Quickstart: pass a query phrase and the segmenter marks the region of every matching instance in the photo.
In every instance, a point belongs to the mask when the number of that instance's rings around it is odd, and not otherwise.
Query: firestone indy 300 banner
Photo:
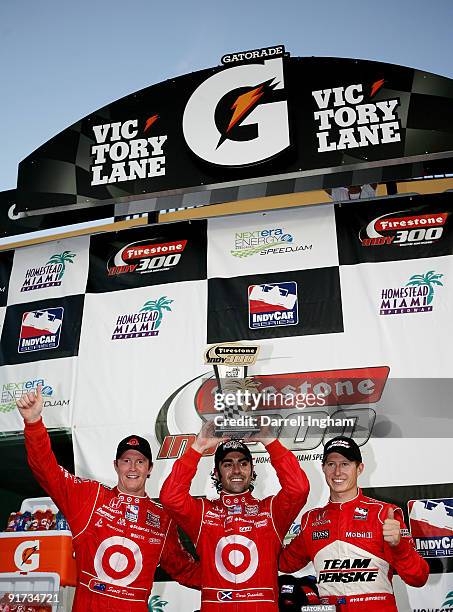
[[[274,179],[295,179],[323,168],[333,187],[333,172],[343,173],[337,186],[345,185],[344,173],[367,165],[367,182],[388,180],[381,168],[388,163],[419,162],[432,156],[449,157],[453,153],[452,106],[452,81],[444,77],[400,66],[368,61],[336,58],[290,57],[280,46],[252,54],[233,54],[224,58],[224,65],[181,76],[149,87],[112,103],[77,122],[37,149],[19,164],[17,191],[17,211],[24,211],[105,203],[125,198],[129,201],[164,194],[186,194],[185,205],[210,204],[210,199],[196,193],[225,188],[221,201],[236,200],[237,188],[246,190],[242,197],[248,198],[289,192],[275,190]],[[261,185],[270,179],[268,191],[260,191]]]
[[[360,482],[368,494],[401,506],[418,549],[431,566],[429,585],[420,591],[397,584],[401,610],[435,610],[451,606],[453,559],[453,509],[451,467],[451,355],[453,282],[452,195],[446,194],[311,207],[131,229],[123,232],[57,241],[0,254],[0,422],[2,431],[17,431],[23,428],[14,403],[23,392],[43,385],[45,423],[53,427],[64,426],[72,429],[77,474],[114,484],[112,461],[118,440],[133,432],[149,438],[155,461],[148,492],[157,498],[163,479],[206,420],[216,418],[214,367],[203,360],[207,345],[235,343],[259,347],[258,361],[247,370],[256,389],[283,398],[278,406],[262,401],[255,406],[255,414],[280,419],[276,434],[298,457],[312,484],[307,508],[326,503],[327,495],[319,463],[325,441],[342,432],[354,437],[361,446],[366,467]],[[168,602],[168,610],[192,610],[199,609],[199,596],[170,583],[157,585],[154,596]],[[275,493],[279,484],[260,445],[251,445],[257,474],[257,496]],[[203,458],[191,489],[195,495],[215,496],[210,477],[214,459]],[[294,537],[300,526],[296,519],[286,539]]]

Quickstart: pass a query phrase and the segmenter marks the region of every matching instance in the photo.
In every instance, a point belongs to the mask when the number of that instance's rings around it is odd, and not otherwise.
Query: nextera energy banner
[[[433,155],[448,157],[453,151],[453,81],[443,77],[399,66],[360,60],[324,58],[289,58],[282,47],[224,56],[224,65],[181,76],[149,87],[106,106],[76,123],[39,148],[19,164],[17,210],[24,211],[74,205],[83,206],[95,202],[105,203],[122,198],[142,199],[151,194],[186,193],[210,188],[235,186],[335,170],[342,171],[368,165],[382,166],[391,162],[421,160]]]

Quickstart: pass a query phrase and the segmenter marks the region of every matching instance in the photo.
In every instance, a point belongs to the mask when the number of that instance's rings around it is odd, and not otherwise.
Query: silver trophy
[[[220,437],[224,436],[235,439],[244,439],[260,431],[260,418],[254,414],[253,408],[256,404],[256,399],[259,394],[258,388],[260,383],[255,382],[252,377],[247,376],[248,367],[256,362],[259,346],[243,345],[234,343],[210,346],[205,353],[205,363],[212,364],[217,382],[217,392],[223,399],[223,406],[216,416],[215,434]]]

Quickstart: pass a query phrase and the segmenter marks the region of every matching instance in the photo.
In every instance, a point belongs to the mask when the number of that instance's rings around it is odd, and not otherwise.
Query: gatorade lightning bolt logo
[[[370,98],[372,98],[383,85],[385,81],[383,80],[385,79],[380,79],[372,84],[370,95]]]
[[[39,568],[39,539],[34,541],[24,541],[19,544],[14,554],[14,561],[17,568],[22,571],[33,571]]]
[[[235,126],[240,127],[242,122],[247,118],[256,107],[261,99],[265,96],[263,103],[268,98],[267,94],[273,91],[278,84],[274,79],[270,79],[254,87],[247,88],[245,92],[238,95],[236,90],[236,96],[229,109],[225,114],[227,118],[230,114],[230,118],[227,126],[218,125],[221,136],[217,145],[218,149],[228,137],[237,140],[244,140],[234,131]],[[229,99],[235,93],[232,92],[225,97]],[[224,123],[225,119],[221,120],[216,123]],[[221,103],[219,106],[222,107]]]
[[[38,551],[38,547],[36,544],[35,546],[28,548],[24,549],[22,553],[22,565],[25,565],[29,560],[32,556],[32,555]]]

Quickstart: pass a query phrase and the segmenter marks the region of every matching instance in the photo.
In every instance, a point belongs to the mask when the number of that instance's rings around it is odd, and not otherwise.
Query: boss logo
[[[323,530],[321,531],[316,531],[312,532],[312,540],[328,539],[330,534],[329,530]]]

